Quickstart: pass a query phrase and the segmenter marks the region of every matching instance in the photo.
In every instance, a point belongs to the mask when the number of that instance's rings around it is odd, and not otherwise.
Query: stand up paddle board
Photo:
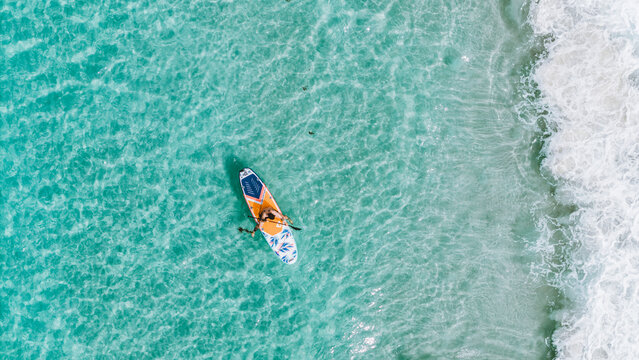
[[[259,228],[271,248],[275,253],[284,263],[291,264],[295,263],[297,259],[297,247],[290,228],[284,219],[277,217],[275,219],[264,222]],[[239,177],[244,197],[254,219],[258,219],[262,210],[270,207],[282,213],[270,192],[258,176],[250,168],[244,168],[239,172]]]

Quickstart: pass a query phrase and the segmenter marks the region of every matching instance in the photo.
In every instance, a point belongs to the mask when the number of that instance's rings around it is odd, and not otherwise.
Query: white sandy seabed
[[[543,168],[557,179],[557,199],[562,203],[576,206],[576,210],[570,217],[568,234],[572,242],[571,270],[560,276],[558,284],[572,304],[556,316],[561,326],[552,337],[560,359],[639,359],[639,0],[541,0],[533,1],[530,20],[536,34],[547,38],[547,54],[538,64],[533,77],[542,93],[543,106],[550,111],[547,120],[552,132],[545,144]]]

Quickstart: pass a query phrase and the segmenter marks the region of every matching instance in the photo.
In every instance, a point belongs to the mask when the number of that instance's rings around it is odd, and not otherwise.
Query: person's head
[[[272,220],[276,218],[274,211],[270,208],[268,208],[263,211],[262,212],[260,217],[262,221],[268,220]]]

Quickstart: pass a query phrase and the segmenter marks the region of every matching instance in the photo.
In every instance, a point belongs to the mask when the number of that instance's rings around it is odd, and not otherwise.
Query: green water
[[[548,187],[537,171],[534,135],[519,119],[517,107],[522,100],[519,79],[530,60],[530,30],[525,26],[526,4],[522,1],[205,1],[32,1],[3,3],[0,9],[0,301],[0,357],[12,359],[104,358],[341,359],[537,359],[553,356],[546,339],[553,329],[547,311],[550,293],[531,271],[538,258],[528,247],[538,236],[533,213],[547,202]],[[261,237],[237,233],[237,226],[252,227],[237,181],[237,171],[248,165],[262,177],[282,208],[304,230],[295,232],[300,257],[295,265],[282,265]]]

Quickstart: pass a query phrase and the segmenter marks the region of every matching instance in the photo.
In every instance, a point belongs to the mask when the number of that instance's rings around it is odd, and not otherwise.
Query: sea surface
[[[279,1],[49,1],[0,2],[0,359],[615,359],[639,357],[633,337],[639,329],[639,175],[639,84],[637,6],[632,0],[600,1],[527,0]],[[238,183],[238,170],[249,166],[265,181],[284,213],[293,218],[299,255],[296,265],[282,264],[258,233],[253,239],[236,228],[253,226]]]

